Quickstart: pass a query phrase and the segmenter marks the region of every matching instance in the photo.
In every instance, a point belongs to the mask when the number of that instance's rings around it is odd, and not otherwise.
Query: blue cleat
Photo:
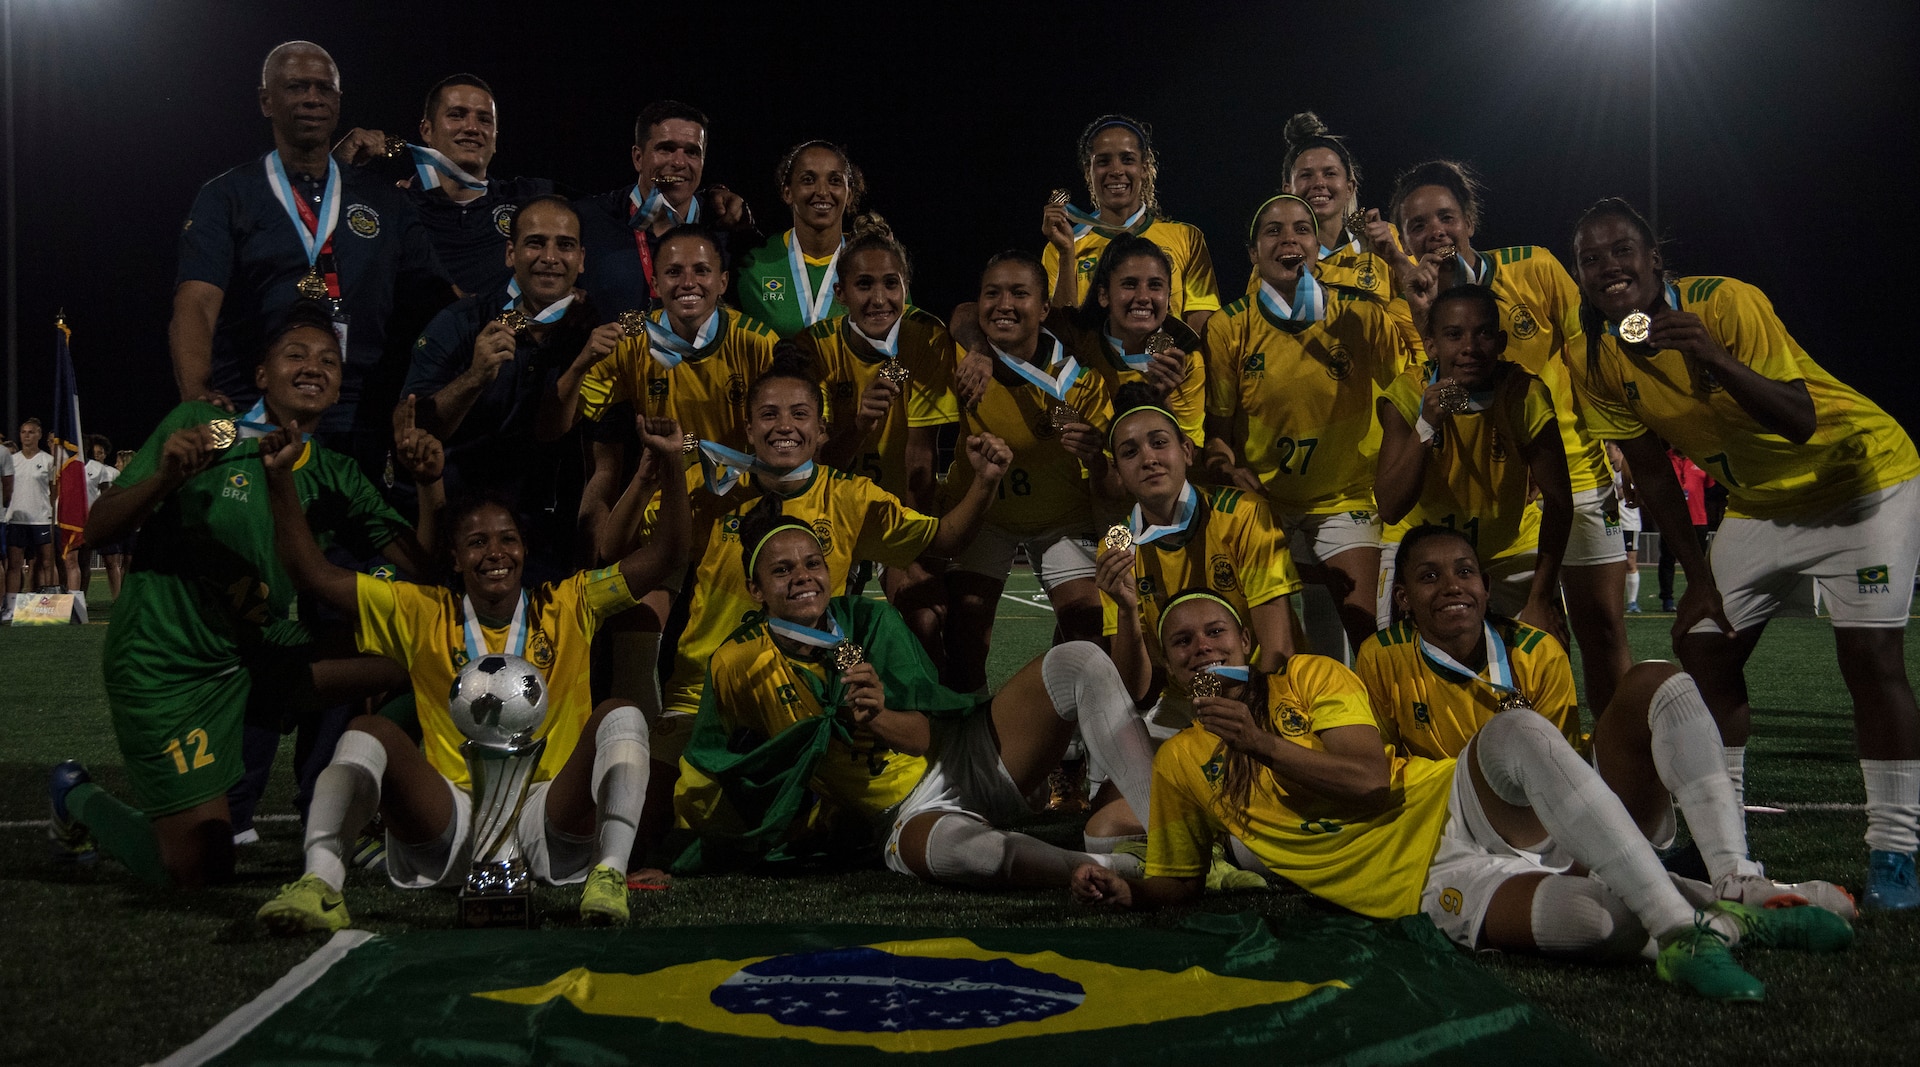
[[[1868,877],[1862,900],[1863,908],[1878,910],[1906,910],[1920,906],[1920,884],[1916,880],[1915,855],[1877,849],[1871,850]]]
[[[73,818],[66,805],[67,797],[75,787],[91,781],[89,773],[77,760],[68,760],[54,767],[49,780],[50,816],[46,832],[50,849],[58,862],[91,863],[98,859],[98,853],[86,827]]]

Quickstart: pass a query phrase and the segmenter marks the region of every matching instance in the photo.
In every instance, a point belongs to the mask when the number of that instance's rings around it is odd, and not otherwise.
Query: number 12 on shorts
[[[205,729],[195,728],[185,735],[185,746],[180,738],[171,738],[162,751],[173,759],[177,774],[184,774],[213,764],[216,758],[207,751],[210,746],[210,739]],[[186,746],[193,746],[193,755],[190,764],[186,751]]]

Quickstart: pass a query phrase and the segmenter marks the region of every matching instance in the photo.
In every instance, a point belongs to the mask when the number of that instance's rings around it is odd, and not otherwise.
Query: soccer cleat
[[[1868,879],[1863,896],[1864,907],[1877,910],[1905,910],[1920,906],[1920,885],[1916,881],[1916,864],[1914,854],[1875,849],[1871,851]]]
[[[1849,947],[1854,937],[1852,928],[1844,919],[1821,907],[1754,907],[1723,899],[1712,906],[1712,911],[1731,917],[1740,928],[1741,934],[1739,942],[1742,946],[1793,949],[1816,952],[1835,952]]]
[[[602,864],[594,867],[587,877],[580,905],[580,913],[583,919],[594,925],[625,925],[630,919],[626,873],[607,865]]]
[[[260,908],[256,916],[271,932],[281,935],[294,935],[313,932],[332,932],[347,928],[352,922],[341,892],[333,889],[317,876],[309,874],[281,888],[279,894]]]
[[[1661,948],[1656,960],[1656,973],[1662,980],[1685,987],[1709,999],[1733,1001],[1758,1002],[1765,1000],[1765,985],[1740,967],[1729,951],[1727,937],[1708,924],[1706,913],[1696,912],[1693,927],[1671,937]]]
[[[91,781],[89,773],[77,760],[66,760],[51,771],[49,782],[50,815],[46,831],[49,846],[56,860],[61,862],[90,863],[98,859],[98,852],[86,827],[73,817],[66,805],[67,797],[75,787]]]
[[[1642,609],[1637,601],[1631,601],[1626,605],[1625,612],[1632,614],[1642,613]]]
[[[1767,878],[1763,874],[1725,876],[1715,887],[1717,897],[1749,906],[1773,909],[1811,905],[1833,913],[1851,922],[1858,915],[1854,898],[1842,887],[1829,882],[1814,880],[1797,883],[1778,883]]]
[[[1222,844],[1217,843],[1213,846],[1210,867],[1205,879],[1205,888],[1214,891],[1232,891],[1270,888],[1267,880],[1256,872],[1240,869],[1230,861]]]
[[[1670,598],[1663,598],[1661,601],[1661,612],[1672,613],[1676,611],[1676,603],[1674,599]]]

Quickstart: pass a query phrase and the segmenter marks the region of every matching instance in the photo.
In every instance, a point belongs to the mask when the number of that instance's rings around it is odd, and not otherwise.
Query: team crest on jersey
[[[1345,381],[1351,373],[1351,358],[1343,345],[1336,345],[1327,352],[1324,362],[1328,376],[1336,381]]]
[[[1264,353],[1256,352],[1250,354],[1244,358],[1242,372],[1243,379],[1263,377],[1265,368],[1265,358]]]
[[[1137,581],[1136,588],[1139,595],[1145,597],[1151,597],[1155,595],[1156,583],[1151,575],[1142,575]]]
[[[738,515],[728,515],[721,522],[722,538],[737,538],[739,531],[741,520]]]
[[[840,381],[833,384],[833,394],[836,399],[843,400],[851,400],[854,395],[854,383],[850,381]]]
[[[1890,592],[1890,566],[1884,564],[1857,569],[1857,578],[1859,585],[1859,592],[1863,594],[1877,594]]]
[[[371,567],[368,571],[369,576],[383,581],[392,582],[398,579],[399,575],[397,568],[388,563],[382,563]]]
[[[1214,589],[1220,592],[1231,592],[1238,588],[1236,571],[1225,555],[1217,554],[1211,558],[1211,578]]]
[[[375,238],[380,232],[380,219],[376,211],[367,205],[356,203],[348,206],[345,214],[349,229],[358,236],[365,238]]]
[[[503,204],[495,207],[492,213],[492,221],[497,231],[504,237],[511,237],[512,223],[518,209],[516,204]]]
[[[1704,392],[1711,393],[1720,391],[1724,388],[1715,375],[1711,370],[1701,367],[1698,371],[1700,385]]]
[[[1428,704],[1415,700],[1412,704],[1413,718],[1418,728],[1427,729],[1431,728],[1431,719]]]
[[[227,477],[226,483],[220,491],[223,498],[235,500],[241,503],[247,503],[251,499],[248,490],[251,481],[244,472],[236,470]]]
[[[777,687],[776,693],[782,705],[789,705],[797,703],[799,699],[797,689],[792,683],[783,683]]]
[[[469,656],[463,647],[455,647],[450,650],[450,660],[456,673],[463,669],[469,661]]]
[[[544,671],[551,668],[555,660],[555,651],[551,642],[542,630],[536,629],[528,640],[528,660],[536,667]]]
[[[1210,784],[1217,784],[1224,778],[1224,757],[1216,753],[1201,767],[1203,775]]]
[[[763,280],[762,287],[764,296],[769,300],[785,300],[785,280],[775,277],[770,277]]]
[[[648,382],[648,393],[650,397],[659,398],[664,398],[669,390],[669,381],[664,378],[654,378]]]
[[[1097,266],[1099,257],[1097,256],[1084,257],[1078,261],[1077,272],[1084,275],[1093,273]]]
[[[1361,263],[1355,279],[1362,288],[1373,290],[1377,288],[1378,278],[1370,259]]]
[[[1510,327],[1514,337],[1523,340],[1531,338],[1538,333],[1539,327],[1537,322],[1526,305],[1522,304],[1515,304],[1510,316]]]
[[[1371,523],[1373,516],[1370,511],[1360,510],[1346,512],[1352,521],[1359,523]]]
[[[1505,462],[1508,458],[1507,451],[1502,434],[1497,429],[1492,435],[1490,449],[1491,457],[1494,462]]]
[[[1300,707],[1290,702],[1283,702],[1277,710],[1278,725],[1283,735],[1292,737],[1304,735],[1310,729],[1310,722]]]
[[[813,520],[812,528],[823,553],[832,553],[832,541],[833,527],[825,518]]]
[[[743,376],[736,374],[729,377],[728,385],[728,397],[730,402],[736,405],[743,405],[746,394],[746,384]]]

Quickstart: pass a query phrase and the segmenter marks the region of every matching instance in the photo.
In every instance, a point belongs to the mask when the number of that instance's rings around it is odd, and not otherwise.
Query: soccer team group
[[[319,46],[294,41],[267,56],[258,93],[275,149],[206,183],[182,229],[170,347],[182,399],[91,509],[89,543],[137,542],[102,655],[112,718],[137,808],[67,762],[53,772],[51,836],[63,856],[109,855],[146,880],[190,888],[228,876],[284,731],[295,731],[306,870],[258,913],[279,933],[344,928],[347,870],[370,860],[406,888],[460,885],[472,860],[468,770],[447,698],[463,668],[490,653],[523,657],[546,681],[545,749],[516,826],[534,876],[581,889],[584,920],[626,922],[629,871],[669,855],[680,873],[862,853],[907,876],[966,887],[1059,887],[1094,905],[1143,908],[1189,901],[1219,884],[1275,877],[1368,917],[1426,914],[1459,945],[1597,959],[1647,957],[1663,978],[1716,999],[1763,997],[1732,951],[1753,944],[1833,952],[1851,943],[1855,898],[1829,882],[1776,883],[1748,853],[1742,801],[1746,662],[1772,613],[1811,576],[1832,616],[1868,793],[1865,907],[1913,908],[1920,733],[1902,648],[1920,542],[1920,455],[1891,417],[1808,358],[1758,290],[1731,278],[1669,276],[1652,228],[1623,200],[1602,199],[1576,221],[1566,266],[1542,245],[1480,246],[1480,188],[1461,165],[1428,161],[1376,191],[1343,140],[1306,113],[1287,123],[1282,193],[1248,207],[1249,290],[1223,299],[1201,233],[1161,211],[1152,131],[1124,115],[1092,121],[1077,142],[1087,208],[1066,188],[1036,202],[1045,249],[996,254],[947,321],[911,305],[912,257],[875,213],[845,147],[809,140],[777,163],[790,228],[766,238],[741,196],[702,181],[709,121],[679,102],[650,104],[635,121],[630,186],[570,199],[543,181],[492,177],[498,114],[486,83],[460,74],[432,87],[414,139],[340,126],[340,72]],[[1624,633],[1621,504],[1635,502],[1668,539],[1688,579],[1673,629],[1678,662],[1631,662]],[[1054,610],[1053,646],[989,696],[986,667],[997,606],[1022,551]],[[1081,850],[1011,831],[1073,748],[1096,783]],[[1670,445],[1727,486],[1729,507],[1708,559],[1665,453]],[[1682,810],[1706,879],[1666,870]],[[1583,734],[1567,648],[1578,640],[1593,731]]]

